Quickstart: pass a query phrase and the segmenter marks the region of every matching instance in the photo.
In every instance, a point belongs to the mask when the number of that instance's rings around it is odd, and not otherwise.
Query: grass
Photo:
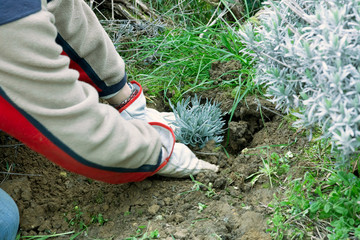
[[[16,239],[17,240],[23,239],[32,240],[44,240],[59,237],[70,237],[67,239],[72,240],[74,239],[82,233],[80,232],[70,231],[70,232],[59,233],[55,234],[57,233],[47,235],[43,235],[29,236],[22,236],[18,235]]]
[[[216,87],[235,87],[241,82],[246,82],[247,78],[252,76],[253,72],[251,59],[243,54],[239,53],[241,49],[241,44],[232,31],[221,26],[209,28],[205,26],[200,26],[192,29],[185,29],[177,28],[167,30],[163,35],[152,38],[144,38],[134,42],[123,42],[116,45],[119,52],[127,62],[128,72],[130,77],[144,84],[150,88],[149,94],[156,96],[162,95],[166,101],[170,92],[172,99],[176,102],[180,100],[188,92],[207,90]],[[237,70],[236,75],[241,76],[227,81],[223,81],[218,85],[214,84],[219,79],[210,79],[209,71],[213,62],[218,61],[228,61],[233,60],[239,61],[242,65],[242,69]],[[243,87],[247,84],[243,83]],[[202,37],[199,36],[204,33]]]
[[[186,1],[162,0],[151,1],[149,0],[145,0],[151,8],[156,10],[160,13],[162,17],[166,17],[167,20],[177,25],[180,25],[184,27],[192,27],[196,25],[204,25],[209,20],[212,15],[214,11],[214,6],[205,1],[192,0]]]

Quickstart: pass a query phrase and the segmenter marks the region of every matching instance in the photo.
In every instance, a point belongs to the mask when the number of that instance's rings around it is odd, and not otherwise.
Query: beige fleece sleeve
[[[55,19],[54,23],[58,32],[65,41],[74,49],[76,53],[88,63],[101,80],[105,82],[107,86],[110,86],[118,83],[125,77],[125,67],[124,62],[117,52],[112,42],[94,14],[88,5],[82,0],[53,0],[48,3],[47,9],[54,15]]]
[[[123,64],[121,60],[106,51],[110,43],[100,28],[89,29],[87,25],[77,24],[87,22],[82,19],[87,17],[85,12],[76,13],[69,10],[81,3],[77,1],[63,1],[56,2],[55,16],[62,16],[57,19],[47,9],[44,2],[41,11],[16,21],[5,24],[0,26],[0,106],[3,122],[2,127],[20,139],[31,139],[25,134],[33,134],[31,142],[25,142],[52,160],[70,170],[92,178],[115,183],[141,180],[145,177],[153,174],[160,164],[159,157],[161,146],[158,134],[152,127],[145,122],[137,120],[125,121],[115,109],[107,105],[98,103],[98,92],[88,84],[78,81],[79,73],[69,68],[69,58],[61,55],[62,49],[55,41],[59,29],[89,62],[101,61],[101,64],[93,64],[110,84],[117,81],[119,71],[112,68]],[[20,114],[19,123],[14,121],[16,114]],[[105,175],[111,172],[111,179]],[[57,11],[67,11],[62,15]],[[122,180],[122,174],[127,176]],[[85,42],[80,39],[86,38]]]

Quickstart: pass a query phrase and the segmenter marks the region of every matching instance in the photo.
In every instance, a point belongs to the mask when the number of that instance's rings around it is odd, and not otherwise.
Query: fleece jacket
[[[142,180],[154,174],[163,166],[161,154],[161,144],[159,135],[156,130],[147,123],[140,120],[124,120],[117,110],[106,104],[99,103],[99,97],[107,98],[117,93],[127,83],[124,63],[95,15],[86,3],[81,0],[56,0],[50,1],[42,0],[0,0],[0,128],[57,164],[68,170],[90,178],[110,183],[122,183]]]

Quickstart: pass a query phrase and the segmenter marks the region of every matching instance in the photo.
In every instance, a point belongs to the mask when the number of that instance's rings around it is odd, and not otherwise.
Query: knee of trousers
[[[18,231],[19,225],[19,211],[17,206],[13,199],[4,191],[0,188],[0,239],[9,240],[15,240]]]

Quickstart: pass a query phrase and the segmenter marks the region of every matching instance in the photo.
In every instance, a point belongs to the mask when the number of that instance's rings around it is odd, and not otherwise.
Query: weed
[[[71,212],[69,213],[64,213],[64,217],[69,226],[77,231],[81,232],[86,231],[91,224],[97,224],[100,226],[104,225],[104,224],[109,220],[104,218],[104,216],[100,213],[91,215],[89,220],[86,221],[84,217],[84,213],[81,209],[76,203],[75,205]]]
[[[360,213],[359,197],[360,189],[360,179],[352,173],[347,171],[335,170],[329,159],[331,150],[328,146],[329,142],[322,139],[311,143],[302,154],[297,156],[297,160],[303,162],[301,165],[307,166],[302,177],[294,179],[288,176],[287,181],[282,184],[283,189],[286,189],[281,198],[275,196],[273,201],[269,206],[274,210],[269,222],[270,226],[269,231],[274,239],[306,239],[311,238],[336,240],[337,239],[358,239],[360,235],[359,227],[360,223],[359,217]]]
[[[200,213],[207,208],[207,205],[199,202],[198,205],[198,209],[199,207],[198,213]]]
[[[272,178],[273,176],[277,177],[276,172],[276,168],[271,166],[270,163],[271,162],[265,161],[263,157],[261,157],[263,163],[263,167],[260,167],[260,170],[257,172],[247,177],[247,179],[251,179],[251,182],[253,186],[258,180],[263,175],[268,177],[269,178],[271,189],[273,186],[272,182]]]
[[[196,191],[205,191],[205,195],[209,198],[211,198],[217,195],[216,191],[212,187],[212,183],[210,183],[207,185],[200,182],[194,179],[194,178],[191,174],[190,177],[192,181],[195,184],[191,187],[193,188],[189,191],[183,192],[179,194],[185,194],[190,193]]]
[[[213,197],[217,194],[213,188],[212,187],[212,183],[208,183],[208,185],[206,185],[198,181],[197,182],[191,174],[190,176],[191,180],[195,183],[194,184],[192,188],[192,191],[202,191],[200,190],[205,189],[205,194],[208,198],[212,198]]]
[[[253,186],[258,180],[261,176],[265,176],[269,178],[269,180],[271,188],[273,187],[273,180],[277,180],[281,175],[285,174],[289,171],[290,167],[289,163],[289,159],[293,157],[293,153],[289,151],[284,154],[284,157],[280,157],[277,153],[274,152],[270,154],[270,157],[266,152],[267,158],[265,159],[264,157],[260,156],[261,160],[262,160],[263,166],[259,168],[259,171],[248,176],[247,179],[251,179],[250,182],[251,182]],[[244,149],[243,151],[245,152],[249,151]]]
[[[149,226],[142,225],[138,226],[137,230],[136,231],[135,235],[130,235],[132,236],[124,239],[125,240],[145,240],[158,239],[160,238],[160,234],[159,234],[158,230],[156,230],[149,232],[147,230],[149,227],[150,222],[148,225]]]
[[[78,230],[83,230],[87,229],[87,225],[84,223],[83,216],[82,218],[83,213],[78,205],[75,205],[72,212],[72,216],[68,217],[69,216],[68,213],[66,213],[64,214],[65,220],[69,225],[69,226]]]
[[[105,224],[108,220],[109,219],[104,219],[103,215],[100,213],[96,215],[93,215],[91,218],[91,223],[98,223],[99,226],[101,226]]]
[[[275,152],[271,153],[271,159],[273,164],[275,165],[277,174],[279,176],[286,174],[287,174],[290,168],[289,161],[290,163],[290,159],[294,157],[294,155],[291,151],[287,151],[284,155],[284,157],[281,157],[276,153]]]

